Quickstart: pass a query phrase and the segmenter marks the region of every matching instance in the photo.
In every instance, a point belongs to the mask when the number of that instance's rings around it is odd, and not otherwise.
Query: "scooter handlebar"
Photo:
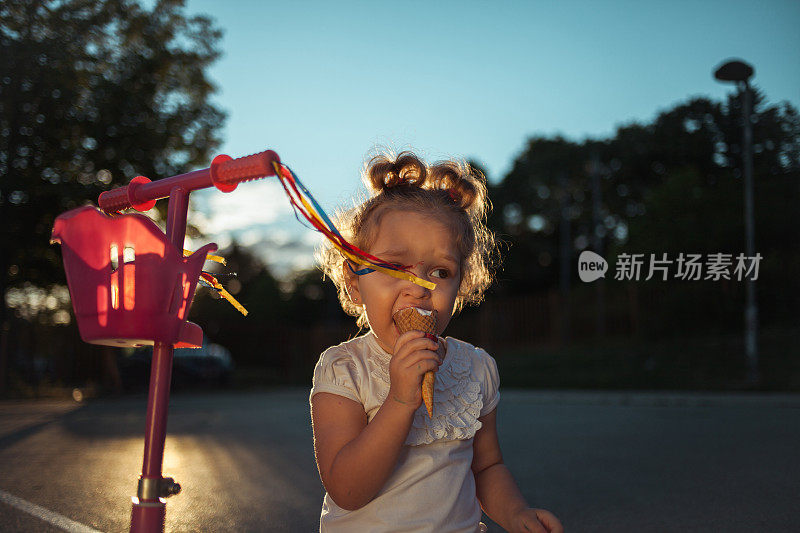
[[[280,163],[279,155],[270,149],[262,152],[234,159],[226,155],[217,155],[208,168],[151,182],[147,177],[136,176],[128,185],[101,193],[98,199],[98,203],[101,209],[107,212],[115,212],[132,207],[140,211],[146,211],[153,207],[156,200],[168,197],[173,188],[180,187],[187,192],[213,186],[224,192],[232,192],[239,183],[275,175],[273,163]]]
[[[102,210],[110,213],[120,211],[132,207],[128,197],[128,186],[123,186],[112,190],[101,193],[98,199],[98,203]]]
[[[280,163],[280,159],[274,151],[268,150],[259,153],[235,159],[225,155],[217,156],[212,162],[210,170],[213,183],[216,187],[225,192],[229,192],[235,188],[238,183],[275,175],[273,162]]]

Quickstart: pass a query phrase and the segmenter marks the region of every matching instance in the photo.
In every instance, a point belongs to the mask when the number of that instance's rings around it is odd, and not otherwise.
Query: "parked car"
[[[213,388],[229,386],[234,367],[234,363],[229,350],[223,346],[204,339],[203,347],[196,349],[174,349],[171,387],[174,391],[189,388]],[[149,386],[150,373],[152,357],[152,347],[141,347],[120,355],[118,362],[124,389],[129,392],[147,390]]]

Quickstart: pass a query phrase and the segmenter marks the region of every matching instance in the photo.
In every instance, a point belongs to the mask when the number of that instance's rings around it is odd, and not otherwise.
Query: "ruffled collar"
[[[444,360],[436,374],[434,390],[433,418],[429,417],[424,404],[417,409],[405,445],[429,444],[438,440],[466,440],[472,438],[482,425],[478,419],[480,411],[483,406],[483,398],[478,381],[472,381],[471,370],[471,359],[460,344],[450,336],[445,341],[447,350]],[[392,356],[381,347],[371,330],[365,337],[370,348],[369,359],[371,363],[370,377],[377,384],[376,393],[382,403],[387,399],[390,384],[389,363]]]

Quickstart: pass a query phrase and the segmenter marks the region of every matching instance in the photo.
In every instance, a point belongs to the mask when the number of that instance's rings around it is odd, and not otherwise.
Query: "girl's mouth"
[[[395,310],[392,314],[393,317],[398,313],[403,310],[406,309],[414,308],[420,311],[423,315],[427,316],[431,314],[432,310],[430,309],[426,309],[418,306],[410,305],[406,305]]]

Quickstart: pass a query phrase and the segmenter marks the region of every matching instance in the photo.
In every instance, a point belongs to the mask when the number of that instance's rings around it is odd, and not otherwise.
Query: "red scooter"
[[[217,249],[215,244],[207,244],[186,258],[183,252],[190,191],[214,186],[224,192],[231,192],[242,182],[275,175],[275,169],[280,160],[275,151],[267,151],[237,159],[224,155],[217,156],[208,168],[151,182],[143,176],[136,177],[126,186],[102,193],[98,198],[99,209],[88,205],[57,216],[52,233],[52,242],[61,244],[69,289],[81,336],[85,342],[116,347],[153,345],[153,352],[146,420],[143,464],[136,497],[132,497],[131,533],[164,532],[166,499],[182,489],[174,479],[162,477],[162,469],[174,348],[202,346],[203,333],[199,326],[186,320],[197,282],[208,253]],[[117,214],[128,207],[142,212],[151,209],[157,200],[169,197],[166,236],[147,216],[136,214]]]

